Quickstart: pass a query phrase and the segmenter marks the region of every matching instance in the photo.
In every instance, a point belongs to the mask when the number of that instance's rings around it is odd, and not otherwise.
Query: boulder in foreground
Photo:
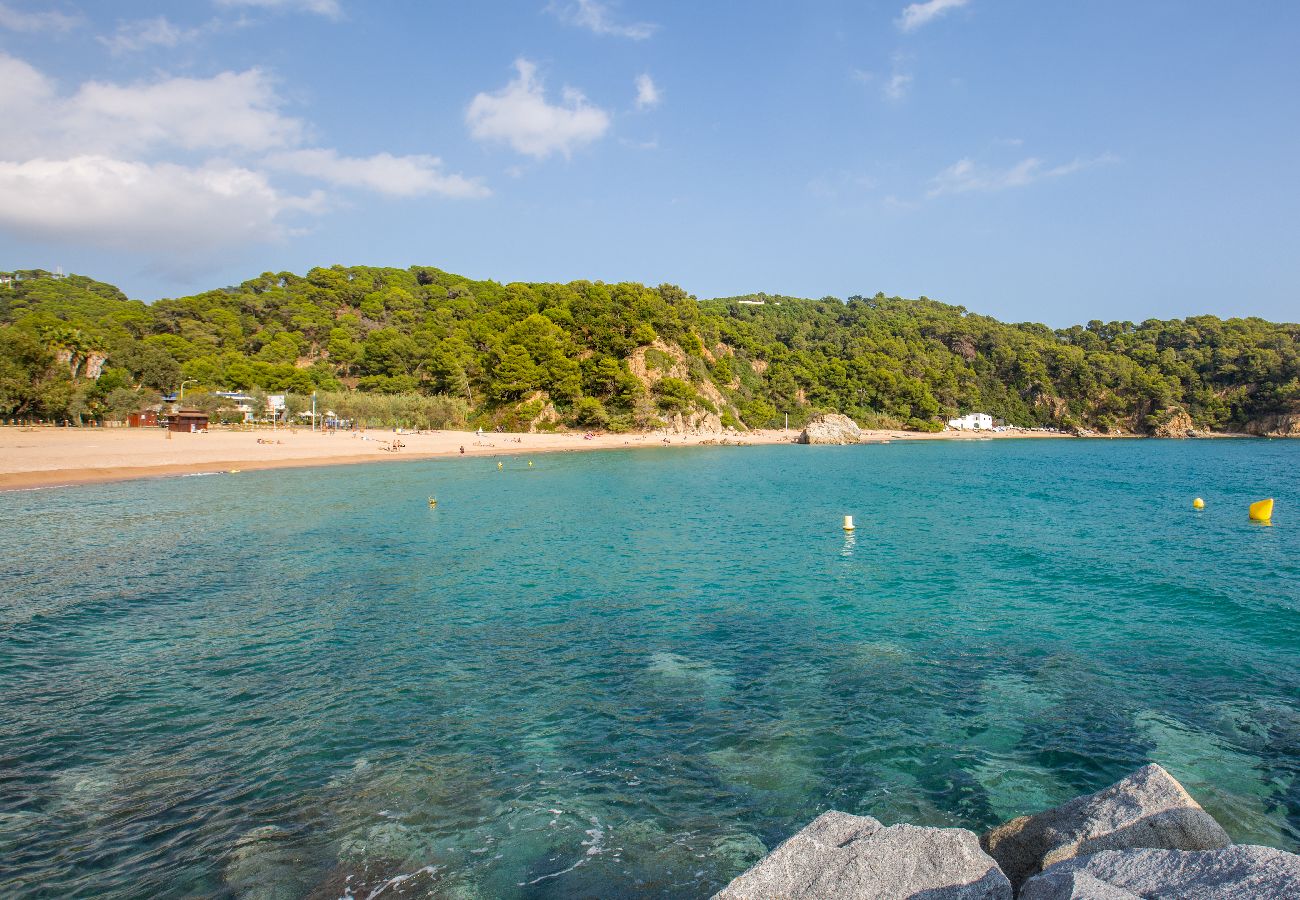
[[[1292,900],[1300,896],[1300,856],[1264,847],[1242,845],[1207,851],[1151,850],[1104,851],[1060,863],[1027,881],[1019,894],[1021,900]]]
[[[1057,862],[1100,851],[1136,849],[1215,850],[1232,844],[1224,829],[1190,797],[1184,788],[1164,769],[1152,763],[1105,789],[1035,815],[1016,818],[990,831],[980,839],[984,850],[995,859],[1017,890],[1029,878]]]
[[[800,444],[825,444],[836,445],[860,443],[863,436],[861,428],[849,417],[841,414],[830,413],[813,416],[797,439]]]
[[[817,898],[889,900],[911,898],[930,900],[1012,900],[1011,886],[994,861],[981,850],[976,835],[963,829],[924,828],[909,825],[883,826],[877,819],[832,811],[823,814],[714,896],[716,900],[813,900]]]

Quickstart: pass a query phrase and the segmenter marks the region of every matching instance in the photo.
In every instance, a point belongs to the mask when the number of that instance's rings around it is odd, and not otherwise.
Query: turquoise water
[[[1300,849],[1300,442],[1002,441],[869,446],[663,449],[506,459],[398,463],[167,479],[0,495],[0,891],[4,896],[243,897],[575,897],[706,896],[827,807],[898,821],[980,828],[1104,786],[1150,759],[1164,763],[1239,840]],[[1247,522],[1249,500],[1277,497],[1273,528]],[[838,528],[846,512],[858,519],[852,539]]]

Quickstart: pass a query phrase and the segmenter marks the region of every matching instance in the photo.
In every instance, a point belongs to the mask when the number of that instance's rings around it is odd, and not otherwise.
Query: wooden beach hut
[[[169,417],[167,424],[168,429],[173,432],[184,432],[193,433],[202,432],[208,430],[209,418],[208,413],[195,409],[181,409]]]

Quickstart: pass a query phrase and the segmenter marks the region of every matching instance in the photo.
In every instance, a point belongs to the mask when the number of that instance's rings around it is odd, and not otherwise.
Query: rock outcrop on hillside
[[[1019,895],[1020,900],[1145,900],[1149,898],[1175,898],[1179,900],[1294,900],[1300,896],[1300,856],[1265,847],[1242,845],[1207,851],[1153,850],[1104,851],[1057,864],[1026,882]]]
[[[1221,826],[1199,806],[1180,784],[1163,768],[1152,763],[1106,789],[1034,815],[1018,817],[986,833],[981,839],[982,847],[995,859],[1017,889],[1025,880],[1054,863],[1103,850],[1146,848],[1205,850],[1226,847],[1232,842]]]
[[[1165,411],[1152,431],[1153,436],[1161,438],[1182,438],[1195,437],[1197,433],[1194,422],[1186,411],[1178,406]]]
[[[719,416],[713,413],[698,411],[694,411],[684,415],[678,411],[667,423],[666,430],[675,434],[690,434],[694,435],[705,434],[721,434],[724,430]]]
[[[1245,432],[1252,435],[1274,437],[1300,437],[1300,414],[1281,414],[1261,417],[1247,422],[1245,426]]]
[[[834,445],[855,444],[861,442],[863,435],[861,428],[849,417],[841,414],[829,413],[814,415],[796,441],[802,444],[823,444]]]
[[[838,898],[842,900],[926,897],[941,900],[1012,900],[1011,885],[992,859],[981,850],[975,833],[957,828],[925,828],[908,825],[884,826],[876,819],[832,811],[823,814],[714,896],[716,900],[744,900]]]
[[[1280,900],[1300,897],[1300,856],[1264,847],[1233,845],[1221,826],[1159,765],[1148,765],[1105,789],[1038,814],[1016,818],[979,838],[964,829],[885,826],[873,818],[832,811],[823,814],[717,893],[714,900],[756,900],[781,897],[794,900],[874,898],[878,900],[1012,900],[1205,900]]]

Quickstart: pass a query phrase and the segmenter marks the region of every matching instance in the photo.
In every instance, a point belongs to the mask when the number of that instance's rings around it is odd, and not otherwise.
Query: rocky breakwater
[[[980,836],[963,829],[884,826],[873,818],[826,812],[716,894],[715,900],[854,898],[930,900],[1174,900],[1293,900],[1300,897],[1300,856],[1265,847],[1234,845],[1222,827],[1159,765],[1148,765],[1108,788],[1034,815],[1018,817]]]
[[[863,437],[862,429],[850,418],[841,414],[817,414],[810,419],[805,428],[797,438],[797,443],[804,444],[843,445],[860,443]]]

